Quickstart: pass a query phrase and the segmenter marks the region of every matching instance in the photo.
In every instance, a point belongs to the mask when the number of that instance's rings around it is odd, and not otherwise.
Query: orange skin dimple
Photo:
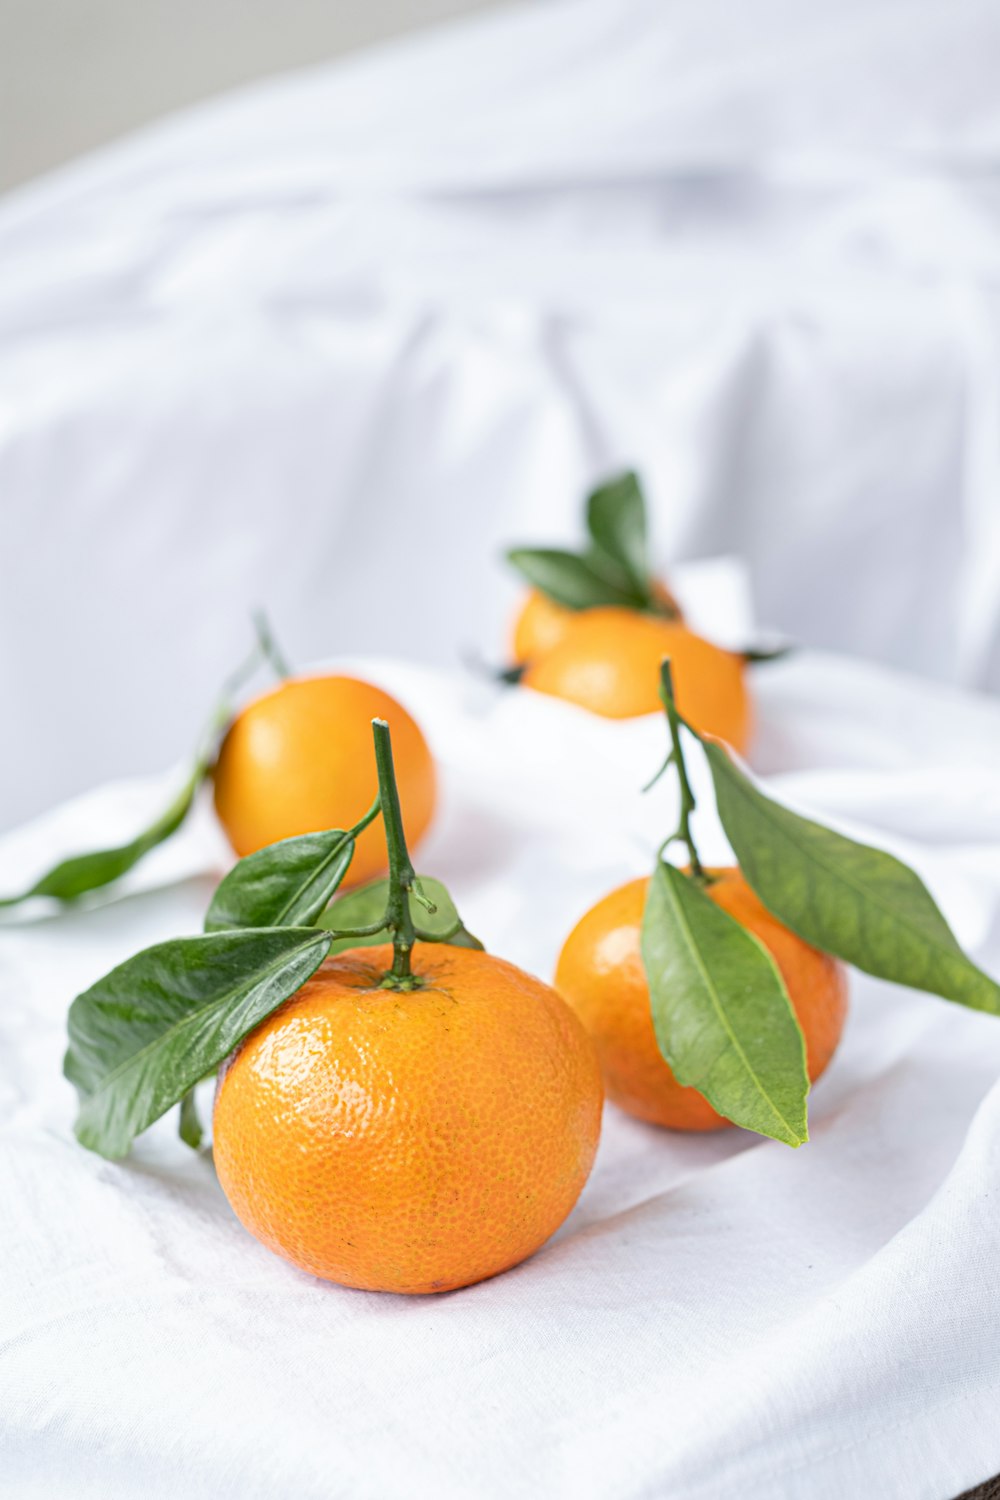
[[[608,1098],[639,1119],[680,1130],[715,1130],[728,1124],[696,1089],[681,1086],[659,1050],[651,1016],[649,991],[641,956],[640,937],[648,880],[640,878],[612,891],[585,914],[566,940],[557,965],[555,985],[589,1031],[599,1052]],[[765,944],[780,971],[804,1035],[809,1076],[814,1082],[825,1070],[839,1042],[847,1010],[847,976],[840,962],[806,944],[767,911],[735,867],[709,872],[718,877],[706,889],[712,899]]]
[[[685,624],[623,608],[607,607],[580,611],[567,627],[559,643],[530,663],[521,680],[528,687],[569,701],[609,718],[628,718],[663,710],[659,698],[660,664],[665,657],[671,660],[676,699],[680,712],[700,732],[713,735],[741,752],[746,749],[752,727],[743,658],[696,635]]]
[[[415,1294],[452,1289],[495,1275],[531,1255],[558,1228],[574,1205],[592,1166],[600,1129],[602,1086],[593,1047],[575,1015],[551,988],[501,959],[475,950],[417,944],[412,966],[425,985],[408,993],[378,988],[393,959],[390,946],[351,950],[326,961],[311,979],[242,1043],[219,1076],[212,1145],[219,1180],[240,1222],[269,1248],[315,1276],[363,1289]]]
[[[377,716],[389,722],[407,839],[413,847],[431,822],[436,798],[436,770],[427,744],[416,722],[393,697],[371,684],[350,677],[336,675],[288,679],[239,713],[224,739],[214,773],[215,810],[235,852],[240,858],[278,840],[309,832],[353,826],[370,806],[379,787],[371,750],[371,720]],[[349,872],[349,884],[361,883],[382,874],[387,867],[385,841],[379,820],[361,833]]]

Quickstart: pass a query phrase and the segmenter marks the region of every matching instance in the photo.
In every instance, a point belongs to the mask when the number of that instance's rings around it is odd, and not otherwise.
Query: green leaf
[[[646,604],[645,594],[632,586],[623,574],[616,578],[608,576],[607,563],[603,566],[592,556],[583,556],[561,549],[530,549],[518,548],[507,552],[507,560],[522,573],[528,582],[556,603],[575,610],[608,605],[636,608]]]
[[[184,821],[207,769],[206,765],[199,759],[182,788],[161,815],[133,840],[120,846],[71,857],[60,862],[39,879],[32,887],[16,896],[0,898],[0,907],[15,905],[34,897],[50,897],[67,902],[112,882],[126,873],[149,851],[172,835]]]
[[[466,929],[449,892],[441,882],[431,877],[416,876],[418,891],[433,905],[434,911],[429,911],[411,898],[411,908],[418,938],[423,941],[443,943],[456,946],[482,950],[484,945]]]
[[[83,1145],[111,1159],[126,1155],[134,1137],[184,1098],[199,1080],[216,1069],[244,1036],[307,981],[331,948],[329,936],[314,929],[282,929],[219,933],[161,943],[123,963],[74,1000],[69,1012],[69,1044],[63,1071],[81,1095],[75,1134]]]
[[[111,848],[73,856],[57,864],[28,889],[16,895],[0,899],[0,908],[16,905],[36,897],[48,897],[68,902],[117,880],[135,866],[148,852],[171,836],[184,822],[200,787],[216,757],[220,737],[233,714],[232,697],[259,662],[260,651],[257,647],[249,658],[228,680],[210,717],[203,729],[188,778],[174,798],[154,822],[128,843]]]
[[[343,928],[366,928],[380,923],[385,913],[388,893],[388,879],[379,879],[342,896],[318,918],[316,925],[335,934],[331,952],[336,953],[355,947],[376,945],[391,941],[391,932],[380,924],[376,930],[358,935],[339,935]],[[410,908],[419,940],[479,949],[484,946],[464,926],[451,897],[444,885],[433,877],[417,876],[417,889],[435,909],[429,912],[411,893]]]
[[[720,745],[706,740],[704,745],[713,777],[720,819],[745,877],[767,908],[802,939],[874,976],[933,993],[975,1009],[1000,1014],[1000,987],[965,955],[921,879],[906,865],[884,851],[859,843],[788,810],[764,795],[740,770]]]
[[[659,864],[650,883],[642,925],[642,954],[650,990],[653,1020],[660,1049],[680,1083],[698,1089],[719,1113],[744,1127],[796,1147],[807,1140],[806,1099],[809,1087],[803,1036],[779,971],[762,943],[711,900],[696,882],[671,865]]]
[[[587,526],[596,549],[621,569],[630,587],[648,602],[650,598],[650,580],[647,550],[647,526],[645,502],[637,475],[633,472],[627,472],[595,489],[587,500]]]
[[[351,833],[338,829],[289,838],[261,849],[240,860],[218,885],[204,921],[206,932],[240,928],[307,926],[323,911],[340,884],[353,858],[355,843]]]
[[[194,1150],[198,1150],[202,1144],[203,1136],[203,1130],[193,1089],[185,1094],[180,1104],[180,1113],[178,1131],[181,1140]]]
[[[783,659],[795,653],[798,648],[794,642],[784,642],[773,646],[761,645],[748,647],[739,653],[748,664],[765,664]]]

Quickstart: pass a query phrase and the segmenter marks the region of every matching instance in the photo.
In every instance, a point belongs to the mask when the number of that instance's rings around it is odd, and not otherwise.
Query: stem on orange
[[[376,718],[372,722],[381,809],[389,862],[388,895],[384,925],[391,929],[394,954],[392,968],[382,981],[384,988],[408,990],[418,987],[420,981],[411,970],[411,953],[416,937],[410,906],[410,895],[416,878],[405,840],[398,790],[395,775],[389,726],[384,720]]]

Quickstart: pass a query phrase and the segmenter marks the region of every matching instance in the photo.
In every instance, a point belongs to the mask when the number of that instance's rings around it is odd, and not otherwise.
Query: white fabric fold
[[[410,1300],[357,1293],[312,1281],[265,1252],[234,1221],[206,1158],[189,1153],[167,1119],[143,1136],[126,1164],[103,1163],[72,1141],[73,1093],[59,1074],[70,998],[140,946],[197,929],[224,858],[209,809],[128,880],[127,892],[87,910],[29,913],[0,931],[0,1400],[5,1484],[21,1500],[59,1492],[72,1500],[236,1494],[259,1500],[295,1492],[306,1500],[577,1494],[591,1500],[704,1499],[735,1488],[750,1500],[835,1500],[862,1492],[944,1500],[1000,1468],[997,1155],[1000,1148],[1000,1021],[856,975],[843,1046],[811,1098],[811,1142],[797,1152],[736,1131],[686,1137],[635,1123],[608,1105],[597,1167],[571,1220],[537,1256],[506,1276],[447,1297]],[[351,663],[418,711],[442,768],[442,811],[416,862],[447,881],[468,924],[494,949],[547,978],[570,925],[615,883],[645,873],[675,811],[669,783],[640,794],[665,745],[660,716],[614,724],[523,690],[494,690],[475,678],[377,660]],[[772,794],[913,861],[979,960],[1000,972],[1000,773],[992,756],[1000,730],[998,705],[861,664],[806,653],[754,670],[762,744],[782,745],[789,770],[761,777]],[[85,837],[128,831],[159,789],[111,786],[0,842],[3,883],[28,859],[72,853]],[[704,856],[727,856],[704,769],[691,751]],[[826,705],[824,755],[813,758],[818,705]]]

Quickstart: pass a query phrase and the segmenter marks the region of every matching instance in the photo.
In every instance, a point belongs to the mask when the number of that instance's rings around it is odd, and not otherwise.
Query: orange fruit
[[[407,711],[389,693],[353,677],[332,675],[288,679],[238,714],[224,739],[214,772],[215,809],[235,852],[241,857],[284,838],[329,828],[349,828],[363,816],[377,794],[377,774],[371,750],[371,718],[381,717],[389,722],[407,839],[412,849],[425,831],[433,814],[436,796],[436,769],[422,732]],[[378,819],[360,834],[349,873],[350,884],[362,883],[386,870],[385,838]]]
[[[585,611],[574,610],[556,603],[539,590],[533,589],[528,592],[514,622],[511,640],[512,658],[515,664],[523,664],[550,650],[562,640],[569,625]],[[653,586],[653,594],[667,612],[679,618],[680,612],[677,602],[667,586],[657,581]]]
[[[640,932],[648,880],[639,878],[611,892],[587,912],[568,937],[557,962],[556,989],[574,1009],[595,1041],[609,1098],[627,1112],[643,1120],[681,1130],[712,1130],[728,1124],[696,1089],[679,1085],[658,1047],[651,1016],[649,991],[641,956]],[[838,1044],[846,1016],[847,988],[845,969],[836,959],[809,946],[770,914],[748,885],[737,867],[711,872],[719,877],[706,888],[711,898],[765,944],[780,971],[804,1035],[809,1076],[814,1081],[826,1068]]]
[[[547,651],[560,642],[567,627],[579,612],[558,604],[539,590],[532,589],[527,595],[514,621],[511,642],[512,658],[515,664],[524,663]]]
[[[221,1072],[214,1109],[213,1152],[220,1182],[239,1220],[269,1248],[313,1275],[363,1289],[416,1294],[458,1288],[497,1274],[534,1253],[572,1210],[589,1173],[599,1137],[602,1090],[595,1050],[574,1014],[550,987],[499,958],[475,950],[417,944],[411,964],[424,986],[407,992],[379,988],[392,960],[391,946],[351,950],[326,961],[304,987],[245,1039]]]
[[[746,749],[752,724],[743,658],[696,635],[683,622],[664,619],[623,608],[607,607],[579,612],[567,627],[560,643],[530,662],[521,681],[535,690],[567,700],[609,718],[627,718],[663,710],[658,695],[661,661],[668,656],[672,662],[675,696],[680,711],[701,732],[714,735],[740,751]]]

